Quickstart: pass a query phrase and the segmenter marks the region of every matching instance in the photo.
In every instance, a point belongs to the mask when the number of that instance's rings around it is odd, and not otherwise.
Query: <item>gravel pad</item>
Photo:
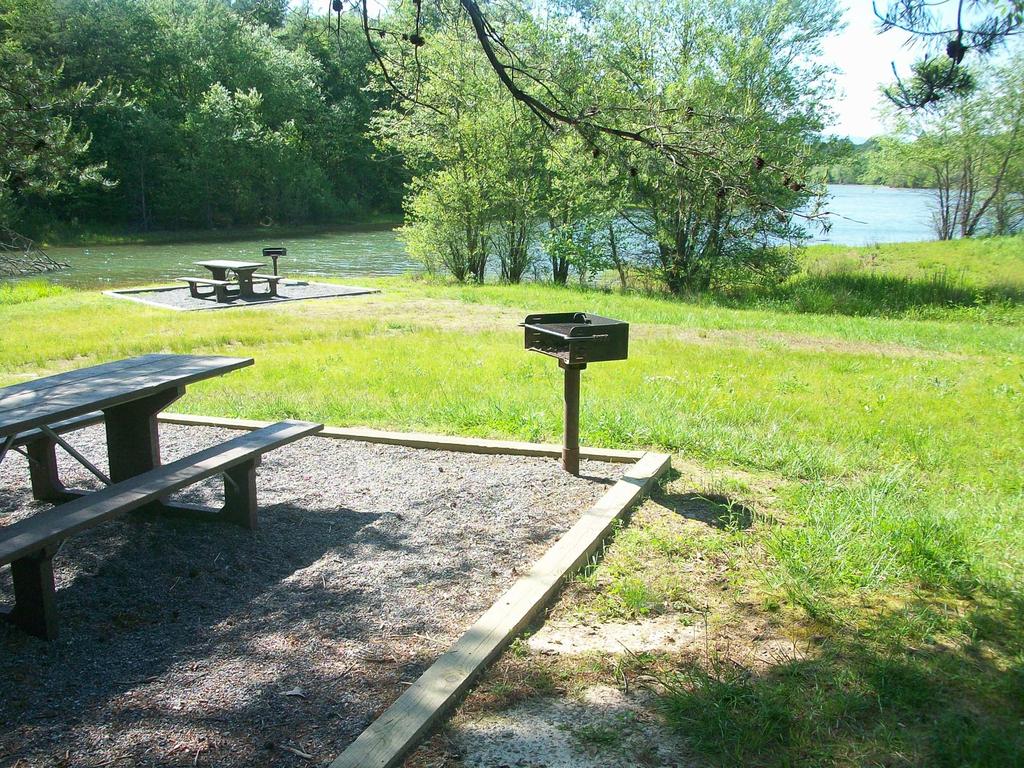
[[[426,668],[622,474],[623,466],[584,461],[580,479],[566,475],[552,459],[478,455],[403,448],[313,437],[269,453],[259,471],[260,527],[255,533],[219,522],[133,514],[70,538],[55,559],[61,637],[47,644],[0,622],[0,765],[56,766],[155,765],[277,766],[322,764],[336,756]],[[30,499],[24,457],[13,453],[0,466],[0,526],[47,507]],[[161,425],[164,460],[176,459],[239,434],[228,430]],[[72,434],[71,443],[104,467],[103,428],[94,427]],[[178,495],[182,501],[218,506],[222,488],[215,478]],[[62,460],[64,480],[74,487],[96,487],[96,480],[75,463]],[[0,572],[0,603],[12,600],[9,567]]]
[[[187,286],[138,289],[111,290],[105,293],[110,296],[127,299],[154,306],[177,310],[209,310],[271,305],[300,300],[360,295],[379,292],[378,290],[354,286],[298,281],[284,281],[279,285],[278,296],[272,297],[263,292],[251,297],[234,296],[227,302],[219,302],[212,298],[193,298]]]

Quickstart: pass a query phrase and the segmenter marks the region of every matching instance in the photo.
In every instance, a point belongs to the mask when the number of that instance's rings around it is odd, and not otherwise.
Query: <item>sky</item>
[[[877,109],[884,101],[879,92],[879,87],[893,82],[892,63],[895,62],[899,73],[905,76],[912,62],[925,53],[921,46],[906,47],[907,34],[896,29],[879,35],[877,22],[873,12],[871,0],[839,0],[845,8],[846,29],[825,42],[823,60],[838,67],[840,71],[836,78],[839,94],[833,103],[837,121],[826,131],[831,134],[850,137],[859,141],[884,132],[884,126]],[[887,5],[884,0],[879,0],[880,9]]]

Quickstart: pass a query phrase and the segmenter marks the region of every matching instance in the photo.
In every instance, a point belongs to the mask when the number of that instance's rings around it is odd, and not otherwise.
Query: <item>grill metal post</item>
[[[574,475],[579,475],[579,414],[580,392],[580,373],[586,366],[585,364],[577,365],[566,364],[560,361],[559,363],[564,372],[564,426],[563,443],[561,455],[561,465],[564,470]]]

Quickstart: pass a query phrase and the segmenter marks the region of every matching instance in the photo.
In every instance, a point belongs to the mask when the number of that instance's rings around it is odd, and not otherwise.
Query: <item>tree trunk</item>
[[[470,230],[468,240],[469,268],[475,282],[479,284],[483,284],[485,280],[486,266],[488,259],[488,255],[486,245],[483,241],[480,230],[474,227]]]
[[[624,292],[628,288],[627,281],[626,266],[619,254],[614,228],[614,222],[610,222],[608,226],[610,251],[612,261],[618,273],[620,281],[620,286]]]
[[[149,216],[147,204],[146,189],[145,167],[144,158],[140,154],[139,161],[139,179],[140,201],[140,207],[141,219],[143,231],[149,231],[150,227]]]
[[[569,269],[569,261],[563,257],[558,257],[551,255],[550,257],[552,269],[553,282],[557,285],[567,286],[567,281]],[[554,221],[549,221],[549,225],[551,229],[555,229],[556,225]]]
[[[516,219],[508,222],[505,229],[505,244],[504,252],[500,252],[502,277],[503,282],[515,284],[520,283],[525,272],[529,265],[527,225],[525,221]]]

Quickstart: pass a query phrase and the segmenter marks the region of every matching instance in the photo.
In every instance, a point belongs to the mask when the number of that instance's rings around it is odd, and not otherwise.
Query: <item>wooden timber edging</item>
[[[323,437],[447,451],[500,455],[513,455],[560,458],[562,448],[556,445],[427,434],[388,431],[365,428],[348,428],[327,426],[316,436]],[[274,423],[267,421],[170,413],[162,413],[157,417],[160,422],[173,424],[218,427],[232,429],[256,430]],[[640,451],[594,448],[580,448],[580,458],[611,463],[634,463],[645,455],[645,451]]]
[[[393,768],[415,747],[428,730],[434,726],[458,703],[477,677],[555,596],[565,579],[587,564],[611,532],[616,521],[638,502],[670,466],[670,456],[648,452],[592,507],[479,619],[331,764],[329,768]]]

